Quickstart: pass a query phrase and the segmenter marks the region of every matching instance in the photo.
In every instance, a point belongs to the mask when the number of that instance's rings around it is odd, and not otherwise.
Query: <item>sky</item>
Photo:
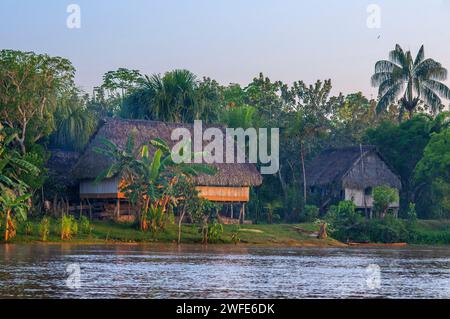
[[[311,84],[319,79],[331,78],[335,95],[340,92],[345,94],[361,91],[369,97],[376,98],[376,89],[370,86],[375,61],[388,58],[388,53],[397,43],[414,54],[424,43],[426,56],[434,58],[450,70],[450,0],[398,0],[394,1],[360,0],[189,0],[108,0],[0,0],[0,49],[14,49],[60,56],[70,59],[76,68],[76,84],[88,92],[101,83],[103,73],[122,67],[139,70],[145,74],[161,73],[178,68],[189,69],[199,77],[208,76],[225,85],[231,83],[247,84],[262,71],[270,79],[291,83],[299,79]],[[66,10],[71,3],[80,7],[80,28],[68,28],[67,20],[71,13]],[[371,3],[381,10],[379,15],[370,9]]]

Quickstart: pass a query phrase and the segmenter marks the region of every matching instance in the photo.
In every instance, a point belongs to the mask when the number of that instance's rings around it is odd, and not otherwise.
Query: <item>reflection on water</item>
[[[370,248],[276,248],[212,246],[184,246],[180,249],[175,246],[135,245],[0,245],[0,297],[83,298],[346,298],[350,297],[429,298],[450,298],[450,251],[444,247]],[[65,284],[68,276],[67,265],[78,264],[80,268],[80,288],[72,289]],[[372,264],[378,265],[381,270],[379,285],[375,288],[369,284],[367,267]]]

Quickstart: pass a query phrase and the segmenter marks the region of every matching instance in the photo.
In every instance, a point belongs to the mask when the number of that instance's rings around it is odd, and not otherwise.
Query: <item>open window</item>
[[[364,194],[367,196],[371,196],[372,194],[372,187],[368,187],[364,189]]]

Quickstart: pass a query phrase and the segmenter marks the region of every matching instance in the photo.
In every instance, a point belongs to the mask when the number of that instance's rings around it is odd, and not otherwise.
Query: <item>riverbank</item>
[[[223,232],[218,241],[209,244],[283,246],[316,247],[340,247],[347,246],[345,237],[341,242],[330,237],[324,240],[317,239],[318,225],[310,223],[284,224],[232,225],[223,225]],[[52,220],[49,235],[45,243],[103,244],[116,243],[176,243],[178,235],[178,225],[171,224],[167,225],[166,229],[155,234],[151,232],[142,232],[130,223],[117,223],[110,221],[95,221],[91,223],[92,229],[89,234],[85,234],[80,231],[69,240],[61,240],[59,221]],[[382,235],[373,236],[375,240],[367,240],[367,235],[373,232],[369,229],[364,232],[365,236],[347,239],[351,241],[373,243],[394,243],[402,242],[419,245],[450,245],[450,221],[444,220],[419,220],[413,224],[399,220],[401,230],[400,235],[392,236],[393,228],[382,227]],[[19,225],[16,237],[9,242],[13,243],[26,243],[43,242],[39,233],[39,226],[37,221],[29,221],[27,231],[23,224]],[[182,244],[202,244],[202,237],[198,225],[182,225]],[[385,237],[391,240],[383,240]]]
[[[210,244],[226,244],[280,246],[327,247],[325,246],[336,247],[346,246],[344,244],[331,238],[323,240],[315,238],[318,230],[318,225],[304,223],[306,224],[236,225],[223,225],[223,232],[218,241]],[[63,242],[84,244],[93,243],[97,244],[102,243],[176,243],[178,235],[178,229],[177,225],[169,224],[166,229],[155,234],[151,232],[142,232],[132,225],[128,223],[118,223],[107,221],[95,221],[91,223],[92,229],[90,234],[83,234],[80,232],[69,240],[61,240],[57,222],[52,220],[51,230],[46,243],[59,243]],[[19,227],[16,237],[10,243],[25,243],[42,242],[39,232],[39,228],[37,223],[31,221],[31,233],[26,234],[24,227]],[[198,226],[192,225],[183,225],[182,230],[182,243],[189,244],[202,244],[202,237]]]

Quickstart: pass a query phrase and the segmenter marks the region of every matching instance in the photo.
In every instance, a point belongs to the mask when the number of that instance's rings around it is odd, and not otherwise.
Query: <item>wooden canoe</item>
[[[351,242],[345,243],[350,246],[367,247],[402,247],[407,246],[407,243],[405,242],[391,243],[363,243]]]

